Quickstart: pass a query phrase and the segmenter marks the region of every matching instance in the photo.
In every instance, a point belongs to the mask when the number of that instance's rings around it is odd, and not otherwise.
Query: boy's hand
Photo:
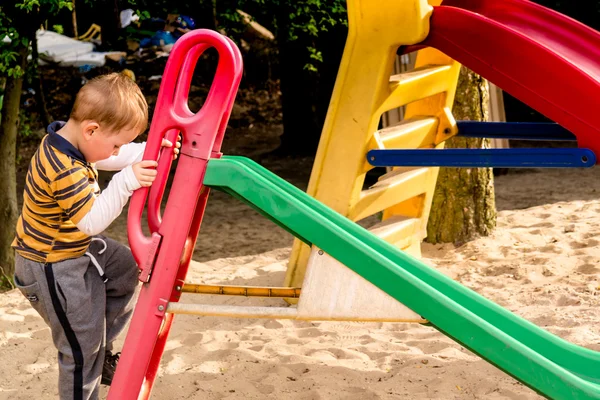
[[[180,133],[175,147],[173,156],[173,160],[177,159],[178,156],[180,152],[181,144],[181,140],[182,138]],[[170,141],[164,138],[162,140],[161,146],[164,147],[172,147],[173,145]]]
[[[136,178],[142,187],[147,187],[151,186],[156,177],[157,173],[156,168],[158,164],[156,161],[150,160],[144,160],[140,162],[132,165],[132,168]]]

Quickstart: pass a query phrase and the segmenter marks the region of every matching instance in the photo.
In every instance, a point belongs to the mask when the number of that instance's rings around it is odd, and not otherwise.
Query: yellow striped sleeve
[[[90,211],[95,199],[94,192],[94,186],[89,183],[89,175],[85,168],[78,166],[74,166],[71,168],[61,170],[51,184],[51,188],[53,197],[60,207],[75,225]]]

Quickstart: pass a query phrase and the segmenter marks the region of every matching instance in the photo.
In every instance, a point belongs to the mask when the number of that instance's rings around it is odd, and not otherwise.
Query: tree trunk
[[[276,39],[278,44],[283,127],[284,131],[281,137],[281,145],[275,152],[284,155],[314,155],[320,136],[320,131],[315,109],[314,90],[316,85],[314,76],[304,69],[307,59],[307,43],[299,39],[293,41],[289,40],[290,23],[289,16],[292,11],[286,4],[281,4],[277,14],[277,22],[278,26]]]
[[[343,53],[347,34],[347,27],[340,24],[330,28],[325,32],[320,32],[319,37],[312,42],[306,39],[289,40],[290,24],[290,15],[295,11],[282,2],[276,16],[278,49],[279,53],[279,67],[283,123],[284,132],[281,137],[281,145],[275,152],[284,155],[314,156],[317,149]],[[310,61],[308,49],[310,46],[318,48],[322,53],[323,58],[322,62],[313,61],[319,71],[308,71],[304,66]]]
[[[71,16],[72,14],[72,24],[73,36],[76,40],[78,37],[78,32],[76,8],[76,2],[75,0],[71,0],[72,6],[72,11]]]
[[[493,173],[491,168],[440,168],[438,179],[428,224],[426,241],[432,243],[463,243],[474,238],[479,235],[488,235],[496,225],[496,213],[493,180]],[[488,97],[489,93],[487,81],[473,72],[463,67],[460,74],[453,111],[456,120],[488,121]],[[489,148],[489,139],[469,138],[459,138],[455,137],[446,142],[446,148]]]
[[[209,1],[210,5],[210,13],[211,17],[210,20],[211,25],[209,25],[210,30],[211,29],[216,30],[218,29],[217,10],[217,0],[211,0]]]
[[[0,219],[2,226],[0,230],[0,285],[11,286],[14,272],[14,254],[10,245],[14,238],[16,221],[18,216],[17,194],[16,187],[16,145],[19,120],[20,101],[23,79],[8,77],[6,81],[5,94],[1,112],[2,118],[0,125],[0,177]],[[29,43],[19,49],[19,63],[22,69],[25,70],[27,61],[28,49]]]
[[[101,46],[103,50],[122,50],[124,45],[123,41],[119,38],[120,22],[120,14],[118,4],[118,0],[103,0],[102,4],[99,8],[99,23],[101,27]]]
[[[314,155],[321,133],[317,119],[314,95],[315,82],[310,79],[310,74],[303,68],[306,61],[305,52],[307,48],[296,42],[279,43],[280,65],[280,79],[282,110],[282,116],[284,132],[281,138],[282,142],[278,152],[283,154],[306,155]]]

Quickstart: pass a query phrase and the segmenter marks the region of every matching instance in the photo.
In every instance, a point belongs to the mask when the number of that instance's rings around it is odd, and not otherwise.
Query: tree
[[[284,128],[279,152],[284,154],[289,153],[296,155],[314,155],[317,149],[342,55],[347,34],[346,8],[337,1],[322,5],[322,10],[305,10],[295,2],[288,4],[282,4],[278,18],[277,42],[279,47],[283,122]]]
[[[347,35],[346,0],[198,0],[182,0],[175,2],[168,0],[122,0],[120,5],[135,7],[138,12],[163,18],[170,13],[179,13],[195,17],[198,27],[222,29],[231,37],[238,42],[245,30],[244,17],[238,10],[246,11],[260,24],[270,30],[276,38],[278,53],[282,108],[284,130],[280,152],[298,154],[314,154],[318,144]],[[113,21],[115,0],[102,0],[105,5],[104,21]],[[103,41],[113,42],[113,38],[104,36],[115,31],[108,22],[102,28]]]
[[[488,235],[496,225],[496,212],[493,181],[493,173],[491,168],[441,168],[439,174],[428,224],[426,241],[433,243],[463,243],[479,235]],[[453,110],[453,114],[457,120],[488,121],[488,101],[489,89],[487,81],[467,68],[463,67],[460,74]],[[487,148],[490,143],[489,139],[455,137],[446,142],[446,148]]]
[[[319,140],[342,55],[347,32],[347,13],[344,0],[332,0],[328,1],[316,0],[231,0],[218,3],[217,16],[219,23],[230,35],[235,32],[242,19],[236,9],[242,9],[254,17],[258,22],[273,32],[276,38],[279,55],[279,70],[284,131],[280,152],[298,154],[314,154],[318,145]]]
[[[492,170],[483,168],[477,169],[463,169],[441,168],[428,224],[426,241],[433,243],[449,242],[460,243],[471,239],[478,235],[488,235],[495,226],[496,216]],[[474,120],[487,121],[487,99],[488,93],[487,82],[473,72],[463,68],[460,76],[453,113],[457,119]],[[535,0],[535,2],[565,14],[595,29],[599,29],[600,3],[596,1],[568,2],[553,0]],[[478,148],[489,147],[489,140],[480,139],[453,138],[446,142],[446,148]],[[539,114],[525,105],[520,106],[532,113]],[[537,119],[546,120],[541,115]],[[514,99],[511,101],[521,103]]]
[[[10,286],[14,269],[14,255],[10,246],[14,236],[14,229],[18,215],[16,184],[16,146],[19,123],[19,115],[21,94],[24,74],[27,68],[27,58],[30,52],[30,45],[35,36],[37,28],[50,15],[57,13],[60,9],[71,6],[70,2],[62,0],[19,0],[10,5],[6,5],[0,8],[0,80],[5,81],[4,99],[0,113],[1,118],[0,127],[0,189],[0,219],[3,225],[0,231],[0,283],[4,286]]]
[[[99,23],[101,27],[101,47],[105,50],[119,50],[125,47],[119,37],[120,23],[120,13],[118,5],[118,0],[102,0],[96,4],[98,13]]]

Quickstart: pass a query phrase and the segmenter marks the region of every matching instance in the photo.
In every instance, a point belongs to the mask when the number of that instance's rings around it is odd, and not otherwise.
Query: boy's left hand
[[[181,144],[181,138],[182,140],[181,134],[179,134],[175,148],[173,152],[173,160],[177,159],[180,152]],[[163,147],[172,147],[173,145],[170,141],[163,137],[161,145]]]

